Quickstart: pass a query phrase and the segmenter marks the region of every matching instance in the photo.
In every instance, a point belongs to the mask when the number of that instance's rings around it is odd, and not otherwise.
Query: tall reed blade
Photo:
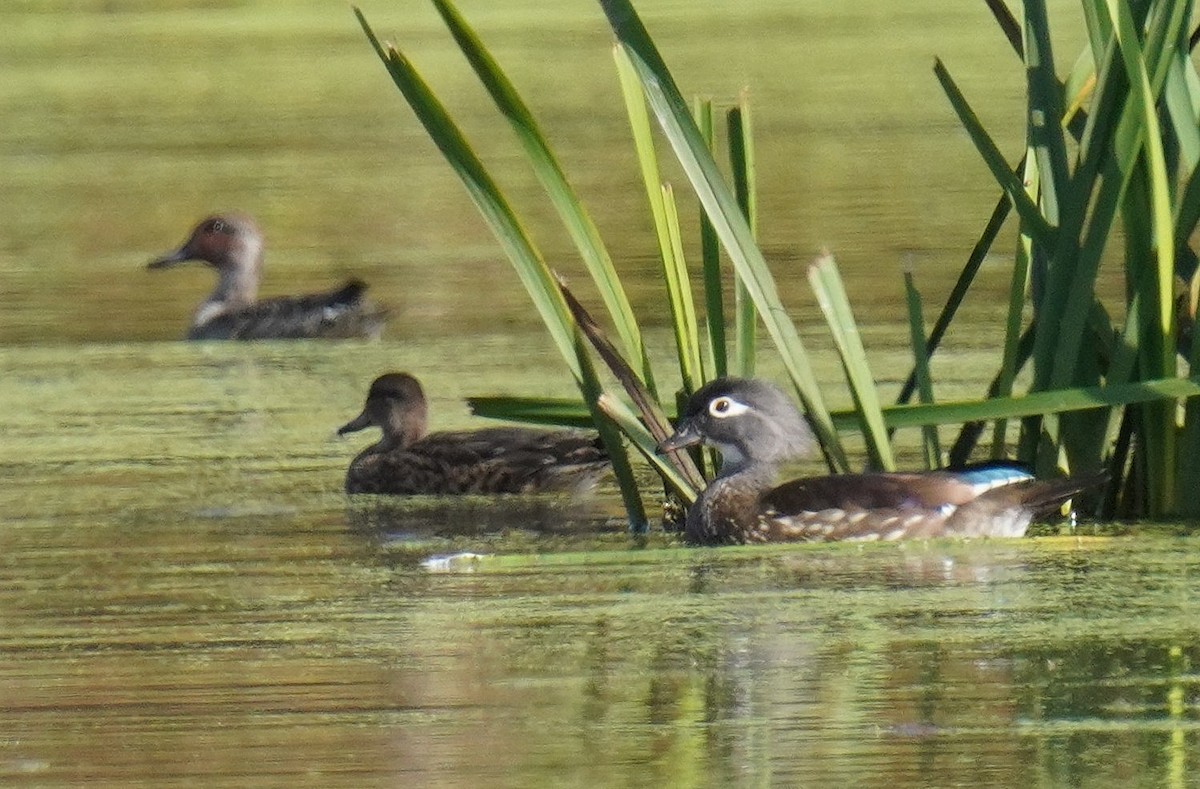
[[[1039,392],[1010,397],[999,397],[985,400],[956,402],[942,401],[932,405],[891,406],[883,410],[883,419],[890,428],[919,428],[926,425],[964,423],[1018,418],[1051,413],[1063,413],[1134,404],[1159,402],[1200,396],[1200,375],[1189,378],[1163,378],[1110,386],[1096,386]],[[859,419],[856,412],[839,412],[835,421],[840,427],[849,428]]]
[[[744,214],[752,236],[758,239],[757,180],[752,130],[752,119],[747,91],[743,91],[737,105],[728,111],[727,120],[732,177],[737,201]],[[734,302],[735,317],[734,322],[734,368],[740,377],[753,377],[756,365],[756,352],[757,312],[744,284],[740,279],[735,279]]]
[[[575,377],[585,401],[593,413],[596,425],[610,457],[626,509],[631,531],[642,534],[648,524],[632,470],[618,431],[598,410],[596,403],[602,389],[584,345],[554,278],[526,231],[461,132],[412,65],[395,47],[382,45],[359,9],[353,8],[363,30],[389,74],[428,133],[465,185],[470,196],[505,250],[565,361]]]
[[[716,230],[739,278],[743,281],[780,353],[786,369],[804,403],[830,465],[839,470],[847,470],[848,463],[799,335],[781,303],[774,281],[733,194],[726,184],[664,62],[628,0],[600,0],[605,13],[639,80],[648,102]]]
[[[629,358],[637,360],[644,380],[653,391],[654,380],[639,327],[614,265],[598,230],[581,200],[568,181],[565,174],[527,105],[484,44],[450,0],[431,0],[456,42],[500,111],[511,125],[533,168],[581,255],[599,291]]]
[[[861,422],[861,426],[873,467],[887,471],[894,470],[895,464],[879,397],[857,326],[839,273],[832,256],[826,253],[809,266],[808,278],[834,339]]]
[[[913,353],[919,399],[922,404],[930,404],[934,402],[932,379],[929,367],[929,355],[926,342],[923,309],[920,295],[915,284],[912,270],[905,270],[904,279],[908,311],[911,345]],[[923,452],[926,469],[940,468],[942,464],[941,449],[936,425],[923,426]]]
[[[705,321],[708,335],[709,367],[717,378],[728,375],[726,324],[719,252],[719,243],[714,228],[701,207],[700,216],[700,235],[705,306]],[[695,113],[698,126],[705,142],[711,152],[714,148],[714,118],[712,101],[707,99],[697,101]]]
[[[1030,272],[1035,246],[1033,237],[1022,227],[1018,237],[1013,269],[1010,279],[1003,348],[1000,367],[996,377],[996,394],[1003,396],[1011,395],[1019,368],[1017,356],[1023,318],[1023,311],[1029,287]],[[1040,173],[1036,158],[1027,153],[1023,161],[1024,177],[1027,193],[1033,198],[1040,190]],[[1007,457],[1007,420],[997,420],[993,427],[991,457],[998,459]]]
[[[675,336],[680,373],[685,391],[693,392],[703,384],[705,375],[701,362],[697,318],[692,294],[690,278],[684,258],[683,245],[676,204],[672,187],[664,183],[661,190],[671,254],[665,256],[663,262],[664,279],[667,289],[668,305]]]
[[[1033,235],[1043,241],[1051,242],[1055,230],[1045,219],[1036,204],[1026,195],[1020,180],[1009,167],[1003,155],[983,126],[939,58],[935,63],[934,71],[952,105],[983,159],[1023,220],[1028,221]]]

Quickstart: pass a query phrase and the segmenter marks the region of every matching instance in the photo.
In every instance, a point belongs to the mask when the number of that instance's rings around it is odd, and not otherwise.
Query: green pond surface
[[[335,438],[334,430],[359,411],[368,382],[384,370],[411,370],[427,385],[435,429],[479,426],[460,403],[469,395],[571,396],[574,388],[487,228],[387,80],[344,4],[325,0],[17,0],[0,4],[0,590],[0,786],[849,786],[1200,787],[1200,610],[1196,539],[1149,534],[1097,537],[1093,529],[1013,541],[690,549],[655,527],[645,544],[631,541],[611,483],[583,499],[350,500],[341,491],[346,464],[369,437]],[[824,245],[837,255],[878,382],[890,398],[909,370],[901,271],[912,266],[931,313],[947,292],[996,200],[995,189],[929,72],[940,54],[1014,162],[1023,148],[1022,71],[981,3],[787,0],[647,1],[638,5],[685,92],[715,95],[721,107],[750,85],[758,150],[762,244],[835,408],[849,405],[838,363],[807,288],[804,267]],[[608,241],[664,371],[672,357],[648,222],[601,14],[592,0],[464,0],[461,6],[531,103]],[[268,236],[264,295],[324,288],[349,275],[364,277],[394,317],[379,343],[186,344],[178,340],[213,278],[199,267],[158,274],[143,269],[205,214],[226,207],[253,212]],[[592,306],[598,302],[537,184],[426,2],[363,0],[378,33],[403,45],[456,114],[552,262]],[[938,398],[978,397],[994,368],[1011,258],[992,257],[934,365]],[[1053,2],[1061,61],[1071,63],[1079,45],[1076,3]],[[917,434],[897,434],[900,456],[914,464]],[[784,379],[766,351],[761,373]]]
[[[521,377],[502,370],[521,343],[496,336],[467,352],[452,345],[269,343],[256,345],[163,343],[19,348],[0,352],[5,385],[0,391],[0,512],[0,783],[33,785],[376,786],[1196,786],[1200,547],[1186,538],[1055,536],[1010,541],[689,549],[656,529],[643,547],[628,538],[614,490],[583,499],[350,500],[339,491],[344,467],[361,442],[335,439],[333,429],[357,412],[365,380],[357,368],[404,357],[425,363],[454,355],[473,372],[469,382],[433,375],[433,421],[456,428],[475,422],[454,401],[463,388],[490,380],[515,393],[550,393],[554,359],[536,356]]]

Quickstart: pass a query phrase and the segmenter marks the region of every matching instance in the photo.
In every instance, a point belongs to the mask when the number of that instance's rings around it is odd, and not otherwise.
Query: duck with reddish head
[[[195,312],[187,338],[193,340],[242,340],[332,338],[379,338],[388,313],[365,300],[366,284],[354,278],[334,291],[307,295],[275,297],[259,300],[257,296],[263,265],[264,238],[255,221],[243,213],[231,212],[208,217],[198,224],[183,245],[149,263],[149,269],[167,268],[189,261],[200,261],[215,269],[218,277],[216,287]]]

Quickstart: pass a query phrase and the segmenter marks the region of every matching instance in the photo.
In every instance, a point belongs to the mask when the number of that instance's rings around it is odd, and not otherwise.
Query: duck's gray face
[[[709,383],[691,397],[673,435],[660,444],[659,448],[670,451],[703,442],[719,449],[723,460],[722,474],[734,473],[753,463],[772,465],[809,453],[816,443],[802,415],[790,399],[774,385],[761,380],[725,378]]]
[[[219,215],[207,218],[196,227],[188,239],[181,247],[149,263],[147,267],[153,269],[169,267],[188,261],[203,261],[220,268],[254,264],[262,253],[262,239],[258,229],[248,217],[233,215]]]

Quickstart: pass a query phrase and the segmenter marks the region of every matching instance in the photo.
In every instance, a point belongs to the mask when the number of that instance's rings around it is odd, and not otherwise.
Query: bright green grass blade
[[[1197,123],[1194,108],[1195,104],[1186,70],[1191,70],[1194,76],[1195,71],[1190,61],[1180,56],[1170,58],[1171,69],[1164,86],[1164,96],[1172,131],[1178,144],[1182,170],[1189,173],[1193,171],[1200,162],[1200,127]]]
[[[882,418],[881,404],[858,329],[836,264],[832,256],[826,252],[808,267],[808,279],[829,327],[844,368],[852,397],[862,420],[862,432],[867,441],[867,448],[873,468],[891,472],[895,466],[886,426]]]
[[[1014,419],[1033,415],[1125,406],[1151,402],[1200,397],[1200,375],[1187,378],[1166,378],[1111,385],[1038,392],[1024,395],[967,401],[944,401],[933,404],[887,406],[883,410],[883,418],[890,428],[920,428],[927,425],[956,424],[1003,419]],[[543,410],[554,418],[554,424],[569,426],[587,425],[588,412],[583,404],[561,400],[507,397],[477,397],[470,400],[473,410],[480,415],[536,423],[548,423],[541,420]],[[862,428],[857,410],[840,410],[832,415],[839,430],[857,431]]]
[[[685,307],[681,299],[683,283],[688,281],[686,266],[682,257],[682,243],[676,208],[673,202],[668,206],[669,188],[664,187],[660,175],[649,116],[640,82],[624,49],[618,45],[614,49],[614,57],[629,119],[640,169],[656,231],[664,279],[668,292],[668,301],[676,342],[681,379],[688,395],[699,386],[699,363],[691,364],[689,335],[695,335],[694,327],[689,329],[682,322],[688,320],[683,314]],[[690,320],[695,321],[693,305]],[[689,305],[691,300],[689,287],[687,294]]]
[[[1173,294],[1174,270],[1174,242],[1173,213],[1170,203],[1170,188],[1155,99],[1136,28],[1129,8],[1123,3],[1109,6],[1131,90],[1130,102],[1136,112],[1140,111],[1144,130],[1142,168],[1148,178],[1142,189],[1130,190],[1130,198],[1145,195],[1147,206],[1139,199],[1134,211],[1149,209],[1149,236],[1139,247],[1153,251],[1154,260],[1148,255],[1140,259],[1147,270],[1138,280],[1157,291],[1143,300],[1143,305],[1154,304],[1155,329],[1159,341],[1149,346],[1150,352],[1142,357],[1145,373],[1154,376],[1173,374],[1175,367],[1175,350],[1170,339],[1174,337]],[[1175,456],[1175,421],[1172,407],[1147,408],[1146,451],[1151,473],[1151,514],[1168,511],[1173,508],[1175,501],[1175,473],[1171,461]],[[1127,226],[1131,212],[1126,211]]]
[[[752,123],[748,94],[743,90],[738,105],[728,110],[727,119],[730,164],[732,168],[732,178],[738,203],[746,218],[752,236],[758,238],[758,220],[755,154],[753,142]],[[753,377],[756,365],[756,354],[757,312],[743,282],[735,277],[734,308],[734,367],[738,376]]]
[[[648,524],[633,473],[616,427],[601,415],[595,404],[602,388],[555,279],[513,211],[459,129],[409,61],[394,47],[382,45],[359,9],[353,8],[354,12],[367,37],[386,69],[425,129],[464,184],[469,194],[508,256],[565,361],[576,379],[610,457],[626,509],[631,532],[643,534]]]
[[[613,55],[635,145],[639,166],[659,237],[660,247],[668,247],[660,191],[661,179],[650,119],[639,79],[623,47],[618,43],[613,46]]]
[[[471,396],[465,399],[471,413],[485,418],[534,424],[575,428],[589,428],[593,426],[590,411],[576,398],[537,398],[502,396]]]
[[[1171,337],[1173,332],[1172,295],[1174,271],[1174,234],[1170,184],[1154,95],[1132,17],[1128,5],[1118,4],[1109,6],[1118,35],[1121,51],[1131,86],[1131,101],[1142,115],[1145,161],[1148,166],[1150,205],[1153,231],[1152,247],[1157,253],[1158,322],[1163,337]],[[1173,364],[1174,349],[1164,349],[1162,370]]]
[[[705,320],[708,336],[708,368],[713,371],[714,378],[728,375],[726,328],[719,250],[719,241],[708,217],[701,208],[699,221],[705,306]],[[715,132],[712,100],[697,100],[695,111],[697,124],[709,150],[713,150]]]
[[[946,424],[1018,418],[1035,415],[1059,413],[1105,407],[1116,407],[1200,396],[1200,375],[1189,378],[1165,378],[1108,386],[1100,386],[1038,392],[1014,397],[962,402],[943,401],[933,405],[890,406],[884,409],[883,416],[890,428],[907,428],[935,424]],[[835,413],[834,421],[841,430],[857,428],[857,412],[842,412]]]
[[[640,81],[648,102],[715,228],[739,278],[743,281],[781,355],[782,361],[804,404],[830,464],[835,470],[847,471],[848,463],[799,335],[782,304],[769,269],[732,194],[708,151],[686,105],[660,55],[628,0],[600,0],[605,12]]]
[[[527,105],[481,40],[449,0],[431,0],[463,53],[500,111],[510,123],[530,162],[580,253],[609,313],[629,359],[635,360],[648,387],[654,389],[653,375],[638,324],[610,256],[590,215],[571,185]]]
[[[932,381],[929,366],[929,355],[926,341],[923,310],[920,294],[916,288],[912,271],[904,271],[904,280],[908,310],[911,346],[913,354],[919,400],[923,404],[930,404],[934,402]],[[931,425],[923,427],[923,453],[926,469],[940,468],[942,464],[941,449],[936,426]]]
[[[1045,243],[1053,240],[1054,229],[1026,193],[1020,180],[1009,167],[1006,160],[984,128],[939,58],[935,63],[934,71],[962,124],[996,180],[1009,198],[1016,210],[1028,224],[1034,236]]]
[[[681,377],[685,391],[692,392],[701,386],[705,379],[700,357],[698,326],[689,276],[685,262],[676,204],[670,184],[663,184],[661,190],[666,222],[671,250],[671,254],[664,259],[664,271],[669,306],[676,343]]]

